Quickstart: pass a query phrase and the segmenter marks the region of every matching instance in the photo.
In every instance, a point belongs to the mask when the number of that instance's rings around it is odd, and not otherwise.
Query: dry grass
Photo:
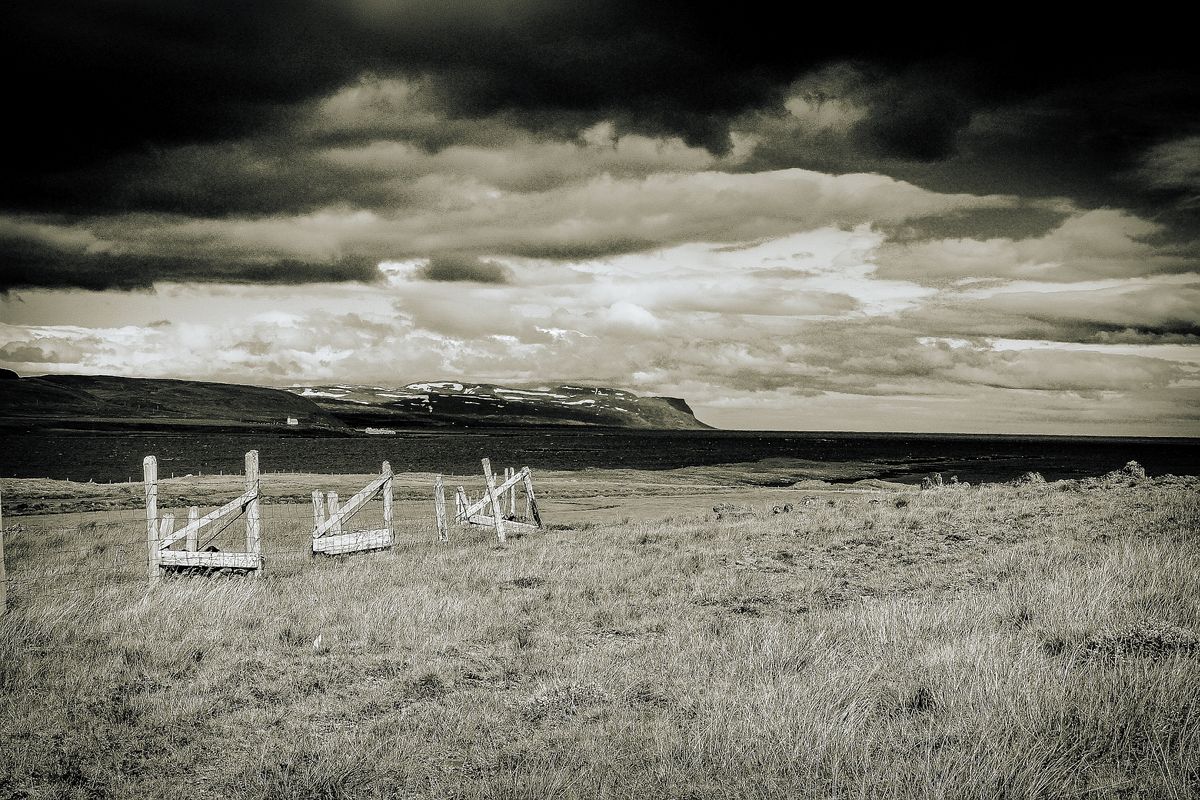
[[[256,582],[176,580],[145,598],[136,582],[89,593],[16,600],[0,629],[0,796],[29,797],[683,797],[1186,797],[1200,793],[1200,498],[1195,481],[1114,480],[821,496],[776,515],[765,505],[746,512],[582,525],[514,539],[502,550],[480,533],[464,532],[448,545],[414,541],[392,553],[331,560]],[[32,545],[16,559],[32,566],[39,553]]]
[[[837,488],[817,479],[852,480],[870,472],[870,465],[859,462],[814,462],[797,459],[768,459],[755,463],[647,471],[623,469],[593,469],[574,471],[535,470],[539,496],[582,502],[585,507],[603,509],[606,500],[627,505],[632,498],[653,498],[660,508],[662,499],[728,495],[760,497],[780,492],[798,482],[810,492]],[[40,478],[0,478],[5,513],[38,514],[126,509],[135,510],[144,504],[144,488],[140,478],[131,483],[100,483]],[[263,473],[260,490],[268,502],[307,502],[314,487],[348,496],[378,475],[363,474]],[[244,490],[242,475],[191,475],[172,477],[165,473],[159,477],[159,502],[185,507],[189,505],[218,505]],[[429,504],[435,477],[432,473],[397,473],[393,486],[398,500]],[[444,476],[446,486],[464,485],[475,497],[483,493],[482,473]],[[866,479],[865,488],[904,488],[902,484]]]

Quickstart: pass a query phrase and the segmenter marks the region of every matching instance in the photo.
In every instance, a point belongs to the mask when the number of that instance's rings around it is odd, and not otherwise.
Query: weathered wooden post
[[[7,601],[7,590],[6,573],[4,553],[4,532],[2,502],[2,492],[0,492],[0,617],[6,613]]]
[[[392,470],[388,461],[383,461],[381,473],[386,477],[382,488],[383,510],[384,526],[387,531],[389,537],[394,543],[393,516],[393,482],[394,480]]]
[[[251,496],[246,506],[246,551],[255,555],[256,569],[251,570],[250,575],[255,578],[259,576],[262,567],[261,554],[261,522],[259,482],[259,471],[258,450],[253,450],[246,453],[245,458],[245,481],[246,491]]]
[[[188,530],[186,540],[186,550],[190,552],[196,552],[198,548],[199,528],[198,524],[199,516],[199,510],[197,506],[191,506],[188,510]]]
[[[506,534],[501,503],[497,495],[495,480],[491,467],[489,459],[483,458],[481,462],[485,476],[487,488],[488,497],[492,510],[494,526],[498,542],[502,543],[506,542]]]
[[[146,502],[146,522],[148,557],[148,581],[151,588],[159,582],[161,576],[160,559],[160,545],[158,533],[157,491],[157,461],[154,455],[146,456],[143,463],[144,477],[144,487]]]
[[[326,495],[326,511],[327,519],[333,520],[333,524],[331,528],[332,535],[339,535],[343,534],[342,521],[339,516],[339,495],[335,492],[328,492]]]
[[[444,491],[444,487],[442,475],[438,474],[435,480],[435,490],[434,494],[436,522],[440,541],[447,541],[448,535]]]
[[[509,516],[515,518],[516,514],[516,494],[517,492],[515,482],[508,489],[507,497],[509,509]],[[506,470],[506,484],[513,479],[516,474],[515,468],[509,467]]]
[[[322,493],[318,488],[312,491],[312,499],[314,519],[314,533],[320,529],[326,518],[325,513],[325,502]],[[310,557],[315,559],[319,552],[314,547]]]
[[[319,528],[325,520],[325,513],[324,500],[322,494],[317,488],[312,491],[312,499],[314,518],[314,529]]]
[[[527,519],[531,519],[536,526],[542,528],[542,523],[536,500],[531,473],[527,466],[522,468],[524,475],[523,481],[526,493],[526,497]]]
[[[467,524],[466,511],[469,506],[469,500],[464,488],[462,486],[458,486],[455,493],[456,513],[456,523],[461,524]]]
[[[173,514],[167,513],[162,516],[159,525],[159,533],[158,537],[160,544],[161,551],[161,543],[167,539],[173,532],[175,518]]]

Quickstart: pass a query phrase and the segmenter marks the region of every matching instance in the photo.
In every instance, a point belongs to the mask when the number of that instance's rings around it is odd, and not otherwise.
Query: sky
[[[1189,27],[1148,12],[1060,24],[1009,6],[986,19],[922,19],[914,9],[848,14],[746,3],[707,10],[684,2],[443,2],[376,0],[60,0],[4,10],[8,158],[0,192],[0,366],[25,375],[72,373],[188,378],[284,386],[341,382],[392,385],[442,379],[541,385],[576,382],[686,398],[701,420],[721,428],[1160,435],[1200,436],[1200,77]]]

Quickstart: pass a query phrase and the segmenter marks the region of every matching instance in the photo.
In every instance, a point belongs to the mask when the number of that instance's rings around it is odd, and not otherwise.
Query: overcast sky
[[[1200,85],[1190,27],[1128,13],[1082,35],[1025,18],[987,19],[985,34],[947,19],[818,17],[801,24],[748,2],[710,14],[676,2],[390,2],[386,0],[82,0],[5,8],[8,157],[0,197],[0,365],[23,374],[91,373],[211,379],[264,384],[359,382],[387,385],[446,378],[516,383],[581,382],[684,397],[707,423],[732,428],[1200,435]]]

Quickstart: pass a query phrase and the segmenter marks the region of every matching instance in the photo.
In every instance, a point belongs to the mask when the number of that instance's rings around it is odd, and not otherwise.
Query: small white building
[[[289,426],[298,426],[299,422],[298,418],[292,417],[288,417],[285,423]]]

